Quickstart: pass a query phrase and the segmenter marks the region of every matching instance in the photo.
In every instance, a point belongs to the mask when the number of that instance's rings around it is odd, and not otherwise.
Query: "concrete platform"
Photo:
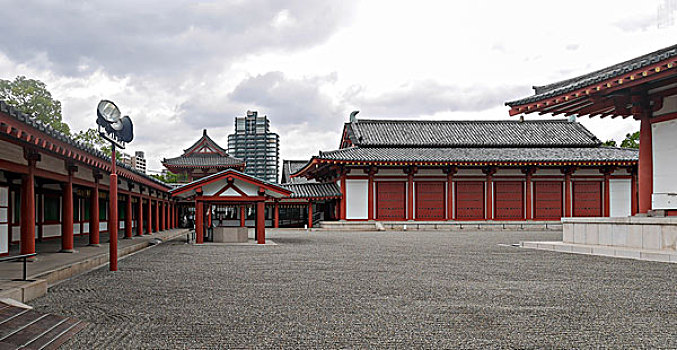
[[[525,242],[520,242],[520,246],[524,248],[543,250],[567,253],[604,256],[610,257],[631,259],[660,262],[677,263],[677,252],[673,252],[662,250],[654,250],[626,247],[607,246],[579,244],[561,242],[547,241],[549,242],[527,241]]]
[[[97,247],[88,245],[89,236],[79,236],[74,238],[75,253],[60,253],[60,240],[49,240],[42,242],[36,242],[37,259],[27,264],[28,281],[19,281],[22,275],[23,262],[6,262],[0,263],[0,297],[8,297],[25,303],[46,294],[48,287],[71,277],[99,267],[109,262],[109,247],[107,234],[101,234],[100,239],[102,244]],[[180,237],[185,237],[188,229],[174,229],[130,239],[122,239],[123,234],[118,241],[118,257],[120,258],[150,246],[152,240],[159,239],[165,241]],[[10,250],[10,255],[18,255],[18,245],[11,245]]]
[[[473,230],[490,231],[513,230],[527,230],[532,231],[555,230],[562,230],[562,225],[560,221],[321,221],[319,227],[324,230],[340,231],[344,230],[359,231],[370,231],[393,230],[401,231],[406,230],[437,230],[452,231]]]

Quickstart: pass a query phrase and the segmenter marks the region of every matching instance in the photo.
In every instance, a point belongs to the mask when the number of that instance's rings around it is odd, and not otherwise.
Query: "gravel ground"
[[[33,302],[37,310],[77,317],[92,324],[65,344],[64,348],[88,349],[183,348],[581,348],[677,348],[677,264],[670,264],[538,251],[498,245],[528,240],[560,240],[562,232],[406,232],[303,232],[279,233],[271,237],[278,246],[189,246],[177,241],[157,246],[121,261],[117,274],[100,269],[72,279],[50,289],[48,295]]]

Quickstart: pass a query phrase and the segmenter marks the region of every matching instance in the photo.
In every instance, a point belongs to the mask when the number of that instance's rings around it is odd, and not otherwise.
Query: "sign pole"
[[[111,169],[109,191],[109,198],[110,214],[108,226],[110,242],[109,247],[110,265],[109,263],[110,271],[117,271],[117,264],[118,260],[117,253],[118,228],[119,224],[118,217],[117,181],[116,166],[116,154],[115,143],[111,142],[112,149],[111,156]]]

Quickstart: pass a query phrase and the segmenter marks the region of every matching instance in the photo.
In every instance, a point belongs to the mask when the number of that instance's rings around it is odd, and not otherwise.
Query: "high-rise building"
[[[130,155],[126,153],[122,153],[122,162],[127,165],[128,165],[134,169],[139,171],[145,174],[146,172],[146,162],[145,155],[143,151],[136,151],[134,156],[130,156]]]
[[[279,152],[279,136],[275,133],[269,132],[270,123],[267,116],[258,116],[257,111],[247,111],[246,116],[239,116],[235,118],[235,133],[228,136],[228,153],[233,156],[245,160],[246,165],[245,169],[245,173],[252,175],[271,182],[277,182],[278,174]]]

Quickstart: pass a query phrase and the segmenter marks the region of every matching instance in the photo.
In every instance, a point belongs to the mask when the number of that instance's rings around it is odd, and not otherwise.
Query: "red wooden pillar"
[[[368,197],[367,195],[368,201],[368,220],[374,220],[374,176],[377,172],[377,168],[373,167],[369,167],[368,169],[365,169],[365,171],[368,175]]]
[[[152,217],[153,219],[152,210],[152,199],[149,194],[148,198],[147,213],[148,211],[147,226],[147,233],[148,235],[152,234],[152,224],[153,222]]]
[[[165,203],[164,201],[160,201],[159,204],[159,209],[160,213],[159,218],[159,229],[160,231],[164,231],[165,229]]]
[[[90,209],[89,232],[89,245],[94,246],[99,246],[100,242],[99,232],[100,230],[100,213],[99,202],[99,180],[102,176],[98,173],[95,173],[94,176],[95,180],[95,184],[94,188],[92,188],[90,196]]]
[[[603,206],[604,206],[603,215],[605,217],[609,217],[610,215],[610,172],[606,171],[604,173],[604,190],[603,201],[604,199]]]
[[[274,228],[279,228],[279,202],[276,200],[274,204]]]
[[[564,173],[564,206],[565,204],[564,213],[564,217],[572,217],[572,195],[571,176],[574,171],[572,167],[563,169]]]
[[[34,175],[36,163],[40,160],[40,155],[36,152],[24,149],[24,156],[28,162],[28,173],[24,175],[22,179],[21,200],[21,214],[20,237],[20,254],[30,254],[35,253],[35,180]]]
[[[36,191],[37,196],[37,219],[36,223],[37,227],[37,238],[38,242],[42,242],[44,234],[44,196],[42,193],[42,186],[39,184],[37,184],[38,187]]]
[[[137,236],[143,236],[143,197],[139,195],[138,199],[137,218]]]
[[[203,203],[200,199],[196,199],[195,221],[196,239],[196,244],[202,244],[204,241],[204,227],[203,222],[204,216]]]
[[[118,255],[117,247],[119,223],[118,210],[118,193],[117,189],[118,183],[115,165],[115,161],[113,161],[112,164],[111,169],[109,189],[109,217],[108,221],[109,243],[109,256],[110,258],[109,271],[117,271]],[[115,147],[114,144],[111,158],[115,160]]]
[[[535,173],[536,169],[535,167],[528,167],[521,170],[525,175],[525,194],[526,198],[525,203],[525,220],[533,220],[532,209],[532,175]]]
[[[170,202],[168,201],[166,201],[164,206],[165,212],[164,210],[165,216],[165,229],[167,230],[171,229],[170,222],[171,213],[170,208]]]
[[[174,208],[174,203],[172,202],[170,202],[169,209],[169,227],[170,229],[174,229],[174,217],[175,213]]]
[[[413,214],[414,208],[414,175],[417,171],[417,167],[410,167],[405,169],[405,173],[407,173],[407,179],[408,183],[407,188],[407,220],[414,220],[414,212]]]
[[[652,136],[651,125],[648,113],[646,113],[641,117],[640,132],[639,167],[638,171],[639,179],[639,213],[647,213],[651,208],[651,198],[653,190],[652,140]]]
[[[69,253],[74,253],[73,220],[73,173],[77,168],[72,165],[67,165],[68,175],[68,181],[63,185],[62,198],[62,209],[61,232],[61,248],[60,252]]]
[[[340,183],[341,197],[342,195],[340,202],[340,214],[339,219],[341,220],[345,220],[346,218],[346,205],[347,207],[346,200],[346,177],[345,173],[343,173],[340,178]]]
[[[446,216],[446,220],[453,220],[453,175],[455,175],[457,171],[457,167],[448,167],[443,169],[443,171],[447,176],[447,185],[446,192],[447,201]]]
[[[246,212],[245,209],[245,205],[243,204],[241,205],[240,206],[240,227],[245,227],[245,216]]]
[[[486,176],[486,194],[485,215],[486,220],[493,220],[494,216],[493,209],[493,176],[496,171],[496,167],[488,167],[482,170]]]
[[[125,234],[124,238],[130,239],[133,235],[132,222],[132,196],[131,194],[127,194],[126,208],[125,217]]]
[[[308,227],[309,229],[313,227],[313,208],[312,203],[310,200],[308,203]]]
[[[256,235],[258,244],[265,244],[265,215],[264,217],[265,209],[265,201],[257,201],[256,204]]]
[[[159,209],[160,203],[159,199],[155,201],[154,214],[154,232],[158,232],[159,230],[159,221],[160,223],[159,217],[160,211]]]

